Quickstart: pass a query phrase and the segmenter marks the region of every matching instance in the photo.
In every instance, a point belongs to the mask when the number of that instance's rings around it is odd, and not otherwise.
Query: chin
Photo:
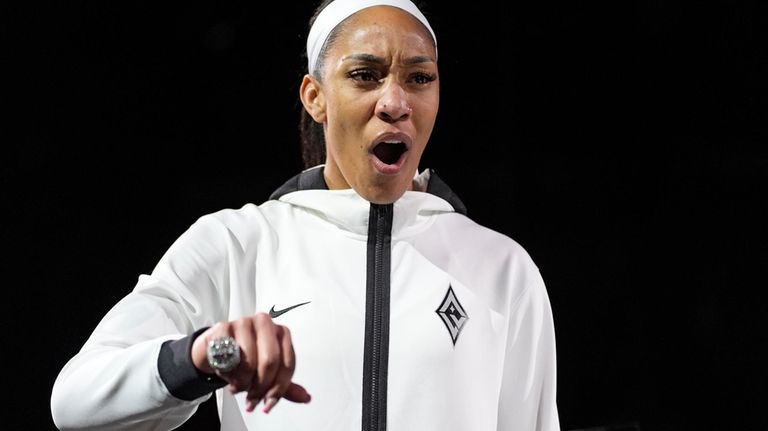
[[[377,172],[365,172],[365,174],[354,177],[354,180],[347,183],[363,198],[372,203],[383,205],[393,203],[402,197],[412,186],[413,174],[406,174],[407,170],[404,169],[396,175],[383,175]]]
[[[391,204],[398,200],[404,193],[404,191],[399,193],[382,193],[364,194],[360,194],[364,199],[372,203],[382,205]]]
[[[407,186],[401,186],[395,187],[391,184],[385,184],[383,185],[373,185],[363,190],[357,190],[358,194],[366,200],[372,203],[383,205],[387,204],[391,204],[398,200],[404,194],[407,189]]]

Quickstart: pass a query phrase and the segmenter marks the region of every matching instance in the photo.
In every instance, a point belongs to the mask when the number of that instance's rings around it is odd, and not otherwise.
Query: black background
[[[442,93],[437,125],[421,167],[433,167],[463,199],[474,220],[517,239],[540,266],[550,294],[558,339],[558,400],[563,430],[625,424],[642,430],[723,429],[764,429],[765,377],[762,350],[766,343],[764,276],[768,261],[766,226],[768,62],[768,9],[765,2],[601,1],[554,0],[546,2],[449,4],[432,0],[425,9],[438,35]],[[288,1],[266,6],[260,2],[66,2],[4,5],[3,52],[5,119],[2,169],[7,321],[5,332],[6,415],[4,429],[53,429],[48,404],[54,378],[111,305],[133,288],[139,274],[149,272],[172,241],[203,213],[264,201],[272,190],[301,168],[297,128],[302,52],[312,1]],[[209,402],[181,430],[215,429],[214,405]],[[31,357],[17,353],[33,345]]]

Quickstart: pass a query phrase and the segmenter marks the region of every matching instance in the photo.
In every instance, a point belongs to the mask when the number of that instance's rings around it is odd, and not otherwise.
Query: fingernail
[[[249,399],[247,400],[246,411],[250,413],[251,412],[253,412],[261,400],[262,399],[258,398],[256,399]]]
[[[279,399],[280,398],[274,397],[269,397],[265,402],[265,406],[263,410],[263,412],[268,414],[273,407],[275,406]]]

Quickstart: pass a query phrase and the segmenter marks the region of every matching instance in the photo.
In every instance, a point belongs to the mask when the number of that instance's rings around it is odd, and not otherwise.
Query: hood
[[[323,164],[304,171],[290,179],[271,195],[270,199],[288,203],[315,213],[346,231],[363,236],[367,235],[370,204],[352,189],[328,190],[323,177]],[[394,210],[392,233],[394,237],[409,236],[427,227],[433,216],[442,213],[456,213],[466,214],[466,207],[450,188],[430,168],[414,177],[414,191],[408,191],[393,204]]]

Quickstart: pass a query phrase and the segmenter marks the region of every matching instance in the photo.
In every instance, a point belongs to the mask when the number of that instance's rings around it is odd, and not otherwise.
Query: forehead
[[[404,48],[413,53],[435,57],[434,41],[428,29],[416,18],[409,13],[399,8],[388,6],[374,6],[360,10],[345,20],[339,28],[334,45],[331,49],[337,48],[342,51],[362,49],[372,52],[380,52],[392,47],[396,43],[400,49]]]

